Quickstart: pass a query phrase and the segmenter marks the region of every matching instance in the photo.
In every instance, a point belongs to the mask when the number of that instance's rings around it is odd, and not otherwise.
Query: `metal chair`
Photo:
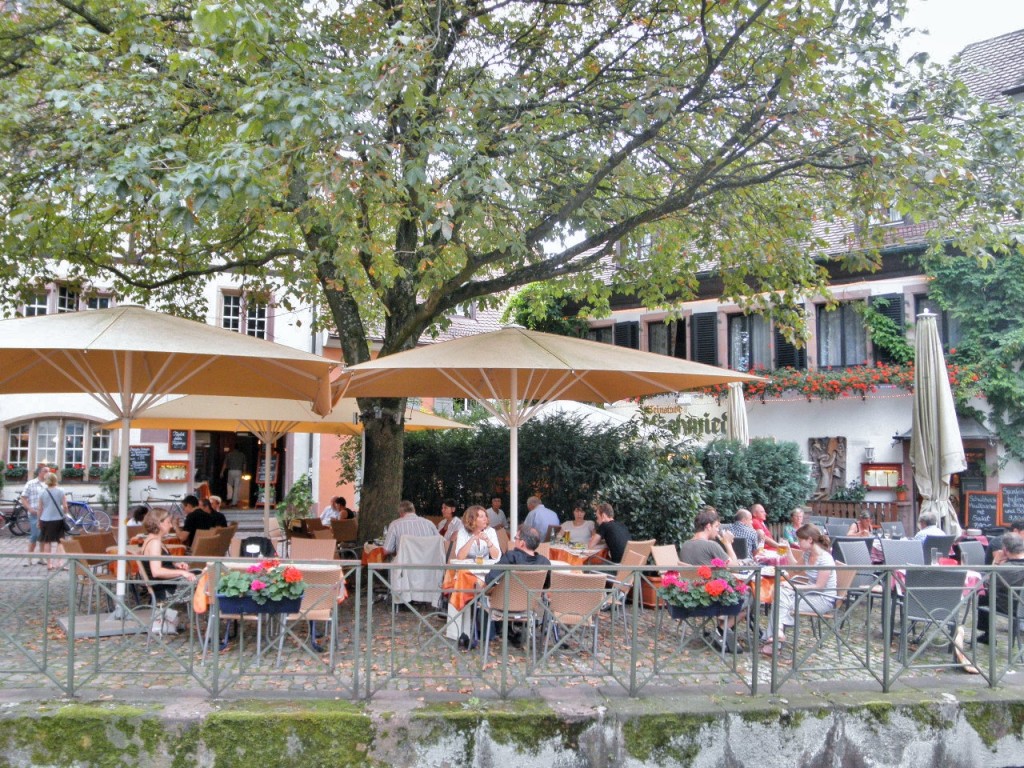
[[[825,529],[830,539],[834,540],[838,537],[847,536],[850,528],[850,522],[844,521],[837,522],[833,521],[826,524]]]
[[[344,571],[341,565],[320,564],[301,566],[302,575],[306,585],[298,612],[280,617],[282,622],[278,639],[278,648],[276,667],[280,666],[285,636],[290,636],[298,642],[301,647],[306,647],[290,626],[293,622],[304,620],[308,622],[309,630],[308,638],[310,650],[317,653],[324,651],[317,643],[316,622],[325,622],[324,637],[328,638],[327,648],[330,652],[330,664],[333,668],[334,655],[337,645],[337,605],[343,594]],[[330,625],[330,630],[326,630],[326,625]]]
[[[751,554],[748,550],[747,541],[740,537],[735,537],[732,543],[733,550],[738,560],[746,560]]]
[[[937,552],[937,557],[949,557],[950,552],[956,537],[948,534],[947,536],[927,536],[923,542],[924,561],[926,565],[932,562],[932,553]]]
[[[591,651],[595,670],[597,666],[597,648],[600,614],[600,610],[606,599],[605,574],[574,573],[556,570],[551,572],[551,578],[546,615],[546,628],[543,655],[547,654],[550,641],[555,637],[555,648],[565,647],[568,640],[574,636],[579,637],[586,629],[592,629]],[[559,629],[565,629],[564,637],[558,638]]]
[[[982,566],[986,565],[986,554],[984,546],[978,541],[961,541],[959,545],[961,564],[967,566]]]
[[[881,543],[883,554],[883,560],[886,565],[925,565],[924,552],[921,540],[889,540],[883,539]]]
[[[492,584],[485,594],[484,615],[492,622],[502,622],[502,633],[496,637],[504,637],[508,632],[508,625],[512,622],[525,622],[527,630],[527,637],[530,647],[531,657],[536,663],[536,626],[543,618],[544,610],[542,602],[545,582],[549,574],[548,570],[530,570],[526,571],[508,571]],[[481,643],[483,651],[483,664],[487,665],[490,643],[486,640]],[[485,638],[491,636],[485,632]]]
[[[805,518],[807,523],[813,524],[820,528],[824,528],[828,523],[830,519],[826,516],[813,515],[809,515]]]
[[[852,582],[857,575],[856,571],[849,569],[837,570],[847,564],[836,561],[836,597],[830,610],[818,610],[806,600],[811,596],[823,594],[818,590],[796,589],[796,621],[799,622],[799,617],[810,618],[812,633],[820,644],[822,633],[822,622],[829,622],[829,629],[835,635],[838,660],[842,661],[842,643],[840,635],[846,615],[841,610],[845,605]],[[796,656],[796,639],[799,635],[799,623],[794,626],[794,660]],[[806,609],[800,609],[801,602],[805,603]]]
[[[941,568],[921,568],[908,570],[905,577],[901,609],[899,657],[905,664],[910,624],[920,622],[925,624],[924,642],[932,640],[935,630],[929,636],[927,627],[937,627],[952,645],[955,640],[959,608],[971,595],[964,596],[965,572],[961,569],[945,567]]]

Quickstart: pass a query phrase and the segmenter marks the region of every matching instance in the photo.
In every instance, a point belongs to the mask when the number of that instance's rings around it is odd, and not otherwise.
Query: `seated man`
[[[733,535],[730,531],[720,531],[720,518],[714,507],[707,506],[699,511],[695,519],[695,534],[691,539],[681,545],[679,552],[680,562],[692,565],[709,565],[713,559],[718,558],[730,564],[737,564],[738,560],[732,547]]]
[[[756,503],[749,508],[752,515],[752,522],[753,528],[757,531],[762,544],[766,547],[777,549],[778,545],[777,541],[773,538],[770,530],[766,522],[767,518],[766,510],[762,504]]]
[[[417,515],[415,507],[411,501],[403,500],[398,504],[399,517],[388,525],[383,548],[387,556],[393,556],[398,551],[400,540],[403,535],[423,536],[440,535],[436,527],[428,520]]]
[[[938,521],[937,515],[933,512],[922,512],[919,516],[918,524],[919,530],[913,538],[916,540],[922,541],[929,536],[947,536],[946,531],[937,525]]]
[[[539,496],[530,496],[525,504],[530,511],[521,526],[536,529],[542,541],[546,541],[548,529],[553,526],[557,529],[561,523],[557,514],[543,505]]]
[[[996,584],[996,596],[993,602],[988,591],[978,595],[978,625],[981,631],[975,640],[979,643],[989,643],[988,625],[990,608],[994,605],[996,612],[1005,616],[1009,613],[1010,600],[1014,589],[1024,587],[1024,538],[1019,533],[1009,532],[1002,537],[1002,551],[999,561],[1000,567]],[[1019,621],[1024,606],[1017,604],[1013,605],[1015,621]]]
[[[631,535],[627,527],[614,519],[614,510],[611,504],[606,502],[602,502],[596,505],[596,519],[597,525],[595,534],[590,538],[590,548],[596,548],[603,542],[609,551],[608,562],[620,563]]]
[[[752,558],[759,547],[760,541],[758,534],[753,525],[753,517],[751,511],[741,508],[736,511],[735,520],[728,528],[733,535],[734,539],[743,539],[746,543],[746,557]]]
[[[201,530],[209,530],[217,525],[213,516],[210,512],[202,508],[199,501],[195,495],[188,495],[181,501],[185,517],[183,524],[179,526],[174,522],[174,526],[177,534],[186,547],[190,547],[196,531]]]
[[[551,564],[547,557],[537,554],[536,550],[541,542],[537,530],[533,528],[520,528],[512,545],[496,562],[494,566],[509,565],[529,565],[548,568]],[[485,588],[497,583],[505,572],[499,568],[495,567],[488,572],[485,578]],[[509,641],[513,646],[521,647],[523,643],[523,637],[521,629],[514,624],[509,633]],[[544,584],[544,588],[548,589],[550,582],[550,570]],[[499,634],[493,627],[488,637],[495,637]]]

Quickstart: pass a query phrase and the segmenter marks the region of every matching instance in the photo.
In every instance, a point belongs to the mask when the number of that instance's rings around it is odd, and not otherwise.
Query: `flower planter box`
[[[667,605],[664,600],[657,597],[657,589],[661,587],[661,577],[655,576],[643,579],[641,593],[642,605],[646,608],[664,607]]]
[[[734,605],[726,606],[719,605],[703,606],[692,608],[671,605],[667,606],[671,617],[678,620],[683,620],[696,617],[733,616],[738,615],[742,609],[742,603]]]
[[[269,613],[296,613],[300,609],[302,597],[285,599],[277,601],[267,601],[261,605],[256,603],[252,598],[247,596],[233,597],[217,595],[221,614],[246,614]]]

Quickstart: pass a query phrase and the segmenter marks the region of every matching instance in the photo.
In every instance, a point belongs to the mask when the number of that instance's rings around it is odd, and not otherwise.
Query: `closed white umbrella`
[[[749,427],[743,391],[743,384],[739,382],[730,382],[728,386],[727,417],[727,430],[729,438],[741,443],[745,446],[749,445]]]
[[[950,475],[966,469],[966,461],[947,370],[934,314],[926,312],[917,316],[915,347],[915,359],[911,459],[917,491],[922,498],[920,513],[935,512],[941,526],[950,535],[960,535],[960,526],[950,500]]]

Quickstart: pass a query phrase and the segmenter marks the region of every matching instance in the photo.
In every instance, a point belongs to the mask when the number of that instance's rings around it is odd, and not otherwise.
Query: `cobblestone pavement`
[[[771,693],[773,663],[758,654],[759,643],[741,642],[737,655],[718,653],[698,631],[680,643],[680,627],[664,611],[640,609],[634,644],[631,623],[611,613],[600,613],[597,657],[590,655],[590,632],[569,638],[569,645],[532,660],[529,651],[509,646],[508,662],[501,662],[501,641],[491,642],[489,659],[484,665],[480,649],[462,652],[444,633],[445,617],[425,609],[393,611],[386,601],[367,606],[365,595],[352,593],[339,609],[339,643],[334,655],[309,649],[307,622],[294,622],[285,636],[278,667],[276,638],[256,658],[255,623],[245,622],[241,638],[232,636],[223,650],[213,641],[204,660],[201,639],[194,631],[147,640],[145,632],[70,642],[58,619],[68,615],[69,572],[24,565],[25,539],[13,539],[5,530],[0,536],[0,687],[9,695],[49,697],[73,694],[117,698],[119,691],[187,691],[201,695],[242,695],[358,698],[387,691],[412,695],[550,695],[552,690],[590,686],[612,695],[626,695],[631,690],[646,696],[698,686],[705,695],[713,685],[730,694],[750,692],[756,678],[758,695]],[[959,689],[989,685],[985,675],[969,675],[954,660],[945,641],[924,646],[910,668],[902,669],[893,652],[886,656],[878,622],[879,607],[873,608],[874,626],[866,627],[866,606],[852,611],[844,627],[841,653],[834,634],[826,629],[819,643],[805,622],[797,645],[797,673],[793,670],[791,645],[784,648],[774,672],[780,695],[794,688],[826,695],[840,688],[881,691],[886,663],[895,678],[892,688],[920,686]],[[999,684],[1015,685],[1020,676],[1008,664],[1005,643],[997,645],[994,666],[984,645],[974,659],[986,672],[994,668]],[[133,607],[123,626],[138,630],[148,624],[148,614]],[[76,628],[96,627],[95,615],[77,615]]]

